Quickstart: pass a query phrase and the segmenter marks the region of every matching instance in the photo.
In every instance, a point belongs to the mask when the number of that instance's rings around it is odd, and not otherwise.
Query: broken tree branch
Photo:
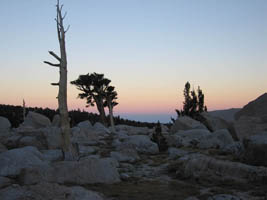
[[[70,26],[69,24],[67,28],[64,32],[65,33],[69,30]]]
[[[50,62],[46,61],[44,61],[44,63],[55,67],[60,67],[60,64],[54,64]]]
[[[51,83],[52,86],[59,86],[59,83]]]
[[[61,58],[52,51],[49,51],[49,54],[56,58],[59,62],[61,62]]]

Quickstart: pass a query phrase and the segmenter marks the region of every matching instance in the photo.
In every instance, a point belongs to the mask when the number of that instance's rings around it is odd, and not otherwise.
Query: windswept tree
[[[64,26],[63,22],[66,15],[66,12],[63,17],[62,15],[62,11],[63,5],[59,5],[59,0],[57,2],[56,9],[57,15],[55,19],[56,23],[57,30],[57,34],[60,48],[60,56],[59,56],[55,53],[53,51],[49,51],[49,54],[53,56],[59,63],[56,64],[46,61],[43,62],[51,66],[56,67],[59,69],[59,75],[60,73],[59,82],[57,83],[51,83],[51,85],[59,87],[58,96],[57,95],[60,118],[60,125],[61,131],[63,138],[63,147],[62,147],[64,154],[64,159],[67,160],[74,160],[75,156],[75,152],[70,140],[70,126],[68,113],[67,100],[67,59],[65,43],[65,35],[69,28],[65,29]]]
[[[183,94],[184,92],[184,94],[183,110],[181,111],[183,111],[183,115],[189,115],[190,113],[190,109],[192,100],[190,94],[190,87],[191,87],[189,82],[186,82],[184,90]]]
[[[195,118],[201,113],[205,111],[207,111],[207,107],[204,104],[204,95],[200,87],[198,87],[197,94],[196,93],[194,89],[193,90],[189,90],[191,89],[191,86],[189,82],[186,82],[184,90],[184,97],[183,108],[181,111],[177,109],[176,110],[178,116],[189,116],[193,118]]]
[[[82,91],[83,92],[78,94],[78,98],[85,99],[87,100],[87,107],[96,105],[100,115],[101,120],[104,125],[107,125],[106,116],[104,107],[107,106],[109,107],[110,114],[113,119],[113,107],[118,104],[115,100],[117,99],[117,94],[112,86],[109,85],[111,81],[110,79],[104,78],[104,74],[93,73],[91,74],[87,73],[89,74],[79,76],[77,80],[71,81],[71,84],[75,85],[78,90]]]
[[[113,132],[115,132],[114,118],[113,115],[113,108],[117,105],[119,104],[116,102],[117,96],[117,92],[115,91],[115,87],[113,86],[108,86],[105,92],[104,106],[106,107],[107,106],[109,110],[109,114],[111,127]]]

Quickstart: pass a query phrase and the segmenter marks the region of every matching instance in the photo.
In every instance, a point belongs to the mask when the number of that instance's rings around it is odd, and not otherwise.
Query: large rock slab
[[[196,146],[200,149],[208,149],[213,148],[222,149],[229,145],[234,143],[234,141],[231,135],[227,129],[220,129],[210,134],[210,135],[203,138],[202,138]]]
[[[234,143],[233,139],[228,130],[224,129],[219,130],[212,133],[207,130],[203,129],[191,129],[193,130],[180,131],[175,134],[168,137],[167,138],[167,142],[169,146],[174,147],[189,147],[202,149],[219,148],[223,148],[228,145]]]
[[[259,133],[259,132],[266,131],[267,129],[267,123],[262,118],[253,116],[241,116],[234,124],[234,126],[237,136],[241,142],[244,138],[247,138],[253,135],[255,135]]]
[[[262,131],[266,131],[267,129],[267,93],[266,93],[257,98],[257,99],[250,102],[246,105],[238,112],[235,115],[235,119],[237,120],[234,125],[235,128],[238,136],[240,140],[256,134]]]
[[[223,129],[227,129],[228,127],[228,123],[224,120],[218,117],[210,115],[208,112],[205,112],[201,113],[201,118],[203,119],[202,123],[205,124],[205,125],[209,130],[213,132],[217,130]]]
[[[251,166],[246,164],[217,159],[207,156],[200,154],[190,154],[185,156],[178,159],[177,165],[177,169],[176,173],[177,177],[186,179],[189,178],[198,179],[198,181],[213,181],[218,183],[223,182],[228,182],[230,181],[234,183],[248,183],[252,182],[261,183],[266,183],[267,179],[267,168]]]
[[[31,167],[33,165],[39,166],[43,166],[47,164],[43,160],[43,155],[38,151],[36,147],[27,146],[29,147],[17,148],[19,149],[14,149],[4,152],[0,154],[0,176],[12,176],[10,177],[16,176],[20,174],[22,169]]]
[[[235,117],[234,117],[237,112],[241,110],[240,108],[233,108],[229,109],[221,110],[209,111],[208,113],[213,116],[218,117],[228,122],[232,122],[235,121]]]
[[[118,164],[114,159],[108,158],[103,159],[95,158],[88,158],[90,157],[77,161],[65,161],[57,162],[53,164],[49,167],[34,167],[25,169],[22,174],[20,178],[23,183],[29,185],[35,184],[41,181],[64,184],[76,184],[81,185],[99,183],[104,183],[108,184],[115,183],[120,181],[119,175],[116,167]]]
[[[0,191],[0,199],[3,200],[31,200],[29,199],[38,200],[46,200],[50,199],[63,200],[104,200],[104,195],[101,194],[93,191],[91,191],[79,186],[69,187],[64,186],[54,183],[47,183],[43,182],[35,185],[27,186],[12,185],[1,190]]]
[[[261,118],[266,124],[267,122],[267,93],[264,93],[264,94],[260,96],[256,99],[250,102],[246,105],[239,111],[235,114],[235,118],[236,120],[240,119],[241,116],[245,116],[256,117]]]
[[[263,133],[257,135],[251,136],[243,141],[245,151],[244,152],[243,158],[245,162],[252,165],[263,166],[267,166],[267,132],[263,132]]]
[[[177,119],[173,125],[170,130],[171,133],[175,133],[181,130],[185,130],[198,129],[207,129],[206,126],[201,123],[200,122],[193,119],[187,116],[182,116]]]
[[[130,136],[124,139],[122,143],[118,146],[117,147],[118,150],[129,148],[132,148],[136,150],[137,152],[142,153],[155,154],[159,153],[159,150],[158,145],[150,140],[149,136],[143,135],[132,135],[134,136]]]
[[[22,126],[29,126],[35,128],[41,128],[51,126],[51,121],[45,116],[41,114],[33,112],[30,111],[27,115],[24,122],[23,121]]]
[[[88,120],[78,123],[77,128],[78,126],[81,130],[82,131],[87,132],[92,129],[93,129],[93,127],[89,120]]]

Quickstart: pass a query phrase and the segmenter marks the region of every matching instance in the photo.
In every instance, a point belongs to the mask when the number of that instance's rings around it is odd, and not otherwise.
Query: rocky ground
[[[0,117],[0,200],[56,199],[125,200],[146,200],[150,199],[183,200],[267,200],[267,156],[266,149],[267,139],[266,134],[262,133],[248,137],[243,141],[235,141],[236,134],[229,123],[208,114],[203,115],[203,122],[196,121],[188,117],[182,117],[178,119],[170,130],[162,126],[162,136],[166,139],[167,151],[159,151],[160,145],[151,141],[156,130],[120,125],[116,125],[116,132],[112,132],[101,124],[97,123],[93,126],[89,121],[85,121],[72,128],[72,135],[71,139],[80,155],[77,161],[64,161],[61,149],[62,140],[58,126],[59,118],[55,117],[52,123],[46,117],[30,112],[22,125],[16,129],[11,129],[10,124],[7,119]]]

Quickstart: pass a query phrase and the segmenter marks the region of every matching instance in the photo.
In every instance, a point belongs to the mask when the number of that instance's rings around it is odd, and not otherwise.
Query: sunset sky
[[[267,91],[267,0],[261,0],[90,0],[60,0],[64,5],[64,10],[68,12],[65,22],[66,28],[69,23],[71,29],[67,32],[66,41],[68,60],[68,80],[72,81],[82,74],[95,72],[104,73],[106,77],[112,80],[111,84],[117,88],[119,105],[114,109],[115,114],[142,121],[153,121],[158,119],[164,122],[170,121],[170,116],[175,116],[174,109],[182,107],[184,84],[188,81],[196,88],[200,85],[205,95],[205,101],[209,110],[233,108],[241,107]],[[24,98],[27,106],[57,108],[57,87],[50,86],[50,82],[57,82],[59,77],[58,70],[42,63],[44,60],[55,61],[48,53],[48,49],[59,52],[56,30],[55,18],[56,12],[55,8],[56,0],[0,0],[0,96],[0,104],[21,105]],[[88,111],[96,111],[92,108],[85,108],[85,100],[77,99],[78,90],[73,86],[68,84],[68,99],[69,109],[84,109]]]

